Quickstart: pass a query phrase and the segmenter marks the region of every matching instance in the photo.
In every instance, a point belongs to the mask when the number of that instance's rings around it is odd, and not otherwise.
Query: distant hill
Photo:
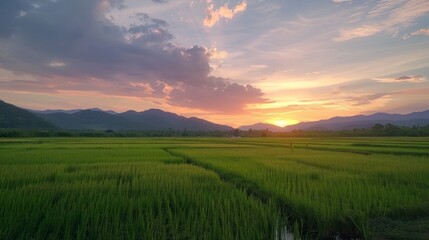
[[[378,123],[383,124],[391,123],[398,126],[408,126],[406,127],[428,125],[429,123],[429,109],[428,111],[409,113],[411,114],[399,114],[377,113],[370,115],[360,115],[345,117],[335,117],[325,120],[316,121],[310,122],[304,122],[294,125],[284,127],[285,131],[300,130],[344,130],[356,128],[365,128],[370,127]]]
[[[116,115],[110,114],[106,112],[93,110],[82,110],[77,112],[73,113],[58,112],[46,114],[37,114],[42,118],[48,121],[53,123],[57,126],[63,129],[74,130],[140,130],[138,124],[129,121],[123,118]]]
[[[251,125],[247,125],[239,127],[240,130],[242,130],[246,131],[251,129],[254,130],[265,130],[267,129],[272,132],[281,132],[285,131],[284,128],[274,125],[266,123],[258,123]]]
[[[28,129],[55,129],[56,127],[55,125],[45,120],[26,110],[0,100],[0,128],[5,128]]]
[[[129,120],[133,122],[139,123],[143,129],[154,130],[166,130],[164,129],[182,130],[184,129],[196,131],[212,131],[216,130],[223,131],[232,130],[230,126],[216,124],[205,120],[193,117],[189,118],[184,117],[173,113],[167,112],[157,109],[151,109],[141,112],[129,111],[117,115]]]
[[[97,130],[166,130],[170,129],[175,130],[182,130],[186,129],[192,131],[225,131],[233,129],[228,126],[216,124],[205,120],[191,117],[190,119],[173,113],[167,112],[157,109],[152,109],[141,112],[132,111],[132,110],[122,113],[113,114],[97,109],[89,109],[66,113],[68,112],[58,110],[52,113],[40,113],[37,115],[48,121],[53,123],[63,129],[76,130],[86,130],[90,129]]]
[[[33,110],[29,109],[30,112],[42,114],[60,113],[66,113],[70,114],[85,110],[89,110],[96,111],[104,112],[112,114],[117,114],[117,112],[110,110],[104,110],[97,108],[92,108],[88,109],[78,109],[64,110],[60,109],[52,110]]]
[[[44,129],[53,129],[57,128],[72,130],[128,130],[132,131],[153,130],[166,130],[170,129],[175,130],[204,131],[225,131],[234,130],[231,127],[214,123],[201,119],[193,117],[189,118],[157,109],[151,109],[141,112],[137,112],[132,110],[121,113],[117,113],[113,111],[106,111],[96,108],[88,109],[84,110],[80,109],[70,110],[46,110],[42,111],[30,110],[26,110],[4,102],[0,100],[0,128]],[[282,128],[277,126],[265,123],[259,123],[240,127],[241,130],[263,130],[267,129],[272,132],[285,132],[295,130],[329,130],[333,131],[357,128],[366,128],[371,127],[377,123],[384,124],[390,123],[399,126],[418,126],[429,125],[429,109],[428,111],[409,113],[411,114],[398,114],[378,113],[370,115],[360,115],[345,117],[335,117],[324,120],[309,122],[304,122]]]

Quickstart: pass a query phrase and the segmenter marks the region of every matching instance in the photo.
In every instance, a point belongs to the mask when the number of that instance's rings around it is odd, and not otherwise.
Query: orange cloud
[[[231,19],[239,13],[243,12],[247,9],[247,5],[246,1],[243,1],[235,6],[234,8],[229,8],[227,3],[219,8],[218,9],[214,9],[214,5],[211,0],[207,0],[208,5],[207,11],[208,15],[206,17],[203,22],[203,25],[207,27],[212,27],[223,18],[227,19]]]

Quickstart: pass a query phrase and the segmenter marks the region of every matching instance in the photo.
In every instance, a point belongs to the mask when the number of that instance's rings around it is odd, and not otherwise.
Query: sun
[[[288,125],[288,122],[285,120],[276,120],[272,123],[275,125],[280,127],[284,127]]]
[[[284,127],[289,125],[293,125],[297,123],[298,123],[298,121],[290,119],[271,119],[273,120],[269,120],[268,123],[275,125],[279,127]]]

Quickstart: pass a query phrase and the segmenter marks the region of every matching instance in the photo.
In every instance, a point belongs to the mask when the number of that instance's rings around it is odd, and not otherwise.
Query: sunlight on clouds
[[[214,4],[211,0],[207,0],[208,6],[207,11],[207,15],[203,22],[203,26],[211,28],[223,18],[227,19],[231,19],[236,15],[245,11],[247,7],[247,5],[246,1],[243,1],[235,6],[234,8],[229,8],[227,3],[219,8],[217,9],[214,8]]]
[[[212,49],[208,50],[208,54],[211,59],[220,60],[221,60],[227,57],[228,56],[228,52],[224,51],[220,51],[216,48],[210,48]]]

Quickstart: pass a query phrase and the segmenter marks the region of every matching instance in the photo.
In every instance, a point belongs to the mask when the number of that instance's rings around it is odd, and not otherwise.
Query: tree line
[[[87,130],[81,130],[77,131],[71,130],[36,130],[14,129],[0,129],[0,137],[8,138],[23,137],[372,137],[395,136],[408,136],[412,137],[425,136],[429,136],[429,125],[408,127],[398,126],[391,124],[381,125],[383,124],[377,124],[368,128],[359,128],[348,130],[331,131],[309,130],[296,130],[288,132],[272,132],[268,130],[256,130],[250,129],[246,131],[237,129],[229,131],[202,131],[176,130],[155,130],[139,131]]]

